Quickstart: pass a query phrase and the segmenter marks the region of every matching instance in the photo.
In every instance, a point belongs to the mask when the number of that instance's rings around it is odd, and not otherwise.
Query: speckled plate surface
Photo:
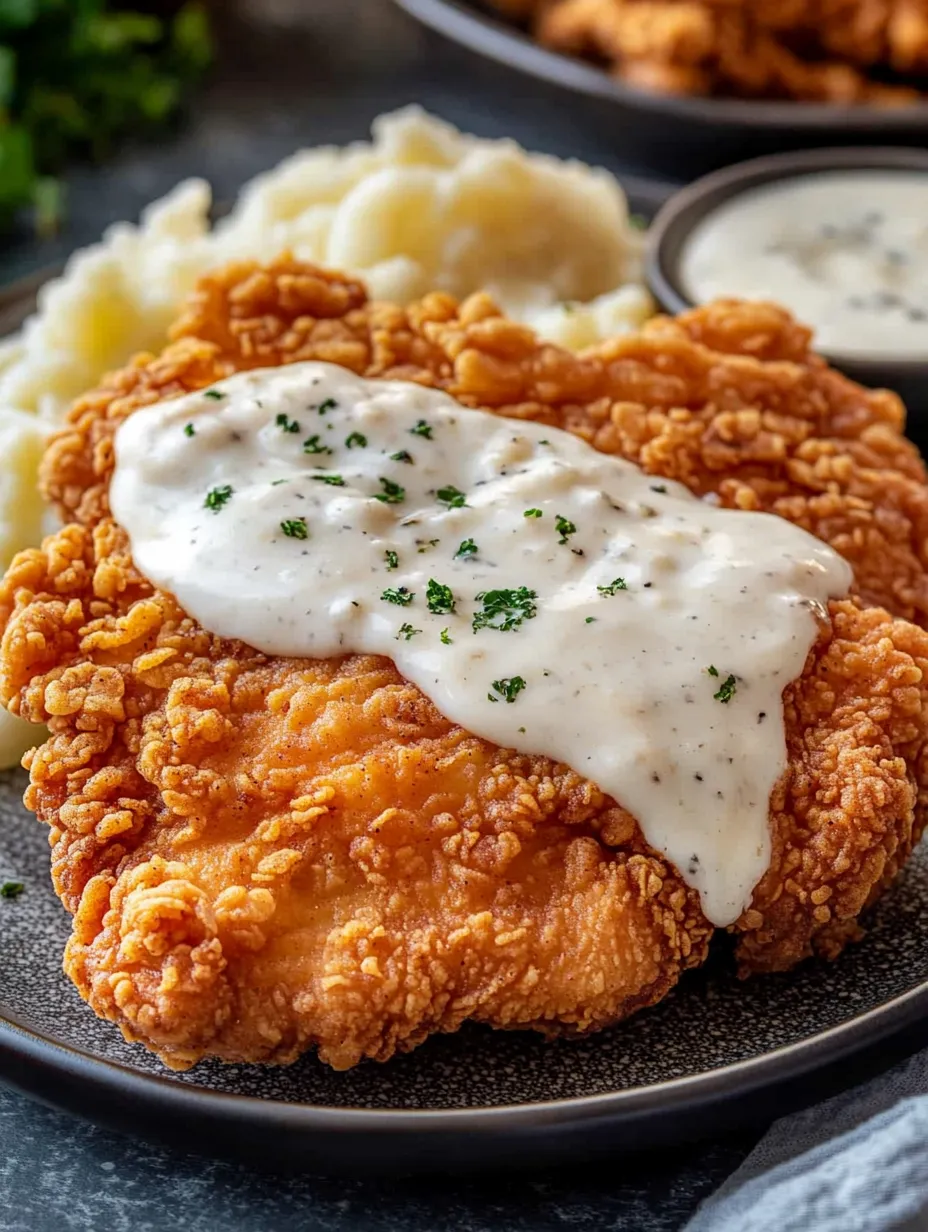
[[[202,1063],[185,1075],[171,1075],[142,1046],[126,1044],[114,1025],[97,1020],[60,969],[70,921],[50,887],[46,830],[20,803],[27,776],[19,771],[0,774],[0,879],[24,882],[21,897],[0,901],[0,1078],[40,1098],[107,1124],[214,1153],[237,1153],[319,1171],[435,1170],[563,1159],[566,1155],[626,1149],[716,1132],[734,1116],[772,1116],[827,1089],[859,1078],[859,1062],[849,1069],[851,1055],[868,1056],[870,1068],[893,1061],[914,1027],[928,1016],[928,840],[917,850],[896,887],[868,917],[868,936],[833,964],[809,962],[790,974],[737,982],[724,937],[703,969],[689,973],[661,1004],[598,1036],[549,1044],[531,1033],[503,1033],[475,1027],[432,1039],[410,1055],[336,1074],[309,1055],[287,1069]],[[17,325],[33,302],[39,278],[0,293],[0,334]]]
[[[291,1148],[302,1141],[322,1167],[337,1163],[364,1141],[382,1162],[421,1167],[450,1140],[480,1163],[508,1146],[525,1151],[535,1136],[579,1148],[593,1129],[620,1145],[674,1136],[694,1114],[712,1115],[711,1109],[730,1097],[747,1095],[834,1061],[912,1022],[928,1009],[928,846],[922,844],[895,890],[871,913],[867,938],[832,964],[807,963],[789,975],[737,982],[724,944],[705,969],[689,974],[665,1001],[611,1030],[578,1042],[546,1043],[532,1034],[471,1029],[431,1040],[411,1055],[337,1074],[309,1055],[287,1069],[203,1064],[186,1074],[170,1076],[142,1046],[126,1044],[114,1026],[96,1019],[61,971],[61,955],[70,924],[49,883],[46,831],[19,803],[26,776],[16,772],[0,776],[0,881],[15,878],[27,887],[16,900],[0,900],[0,1075],[54,1102],[139,1129],[199,1131],[215,1139],[289,1133]]]

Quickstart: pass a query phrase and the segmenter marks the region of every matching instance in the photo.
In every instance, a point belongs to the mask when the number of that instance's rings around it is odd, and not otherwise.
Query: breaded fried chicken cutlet
[[[917,100],[928,65],[928,2],[922,0],[511,0],[494,0],[506,15],[532,19],[539,41],[555,49],[607,61],[616,73],[633,83],[665,93],[789,99],[816,102],[898,105]],[[885,81],[887,72],[904,75],[899,81]]]
[[[360,283],[283,257],[267,267],[234,265],[203,280],[160,356],[142,356],[79,401],[45,457],[43,483],[68,525],[13,561],[0,590],[2,698],[12,711],[50,726],[49,741],[26,757],[31,779],[25,802],[50,828],[54,885],[74,920],[64,967],[92,1008],[181,1070],[210,1055],[231,1061],[288,1062],[310,1047],[335,1068],[389,1057],[468,1020],[559,1035],[600,1029],[662,998],[685,970],[703,962],[715,927],[695,873],[647,840],[643,820],[565,759],[492,741],[451,720],[397,662],[420,646],[453,642],[464,599],[436,573],[426,597],[398,584],[406,563],[387,549],[378,607],[396,617],[396,653],[273,654],[205,626],[140,568],[137,542],[114,516],[124,425],[197,390],[205,409],[170,438],[241,457],[244,415],[264,413],[236,374],[310,362],[451,394],[463,425],[496,416],[549,446],[560,428],[650,477],[653,504],[635,507],[657,534],[675,510],[771,512],[832,546],[853,568],[851,591],[814,604],[806,660],[781,684],[785,749],[769,801],[769,857],[732,925],[741,973],[785,970],[811,953],[832,957],[859,934],[858,916],[893,880],[924,826],[928,497],[923,462],[902,435],[903,408],[893,395],[864,391],[811,354],[809,333],[774,306],[718,303],[573,356],[541,341],[478,295],[461,304],[438,293],[409,308],[370,303]],[[276,459],[285,446],[326,469],[309,473],[313,499],[350,501],[353,460],[374,441],[335,429],[335,399],[318,398],[298,417],[272,412],[258,435]],[[488,690],[487,723],[511,723],[540,681],[515,673],[520,633],[543,624],[544,595],[526,588],[478,593],[471,646],[504,647],[514,666]],[[552,568],[590,568],[583,527],[565,487],[558,506],[518,506],[528,535],[550,534]],[[364,517],[391,519],[437,431],[424,418],[409,429]],[[661,589],[636,588],[633,552],[596,587],[576,636]],[[733,725],[752,684],[720,662],[698,660],[697,702]],[[310,552],[318,504],[281,519],[278,551]],[[200,520],[215,535],[246,492],[232,481],[209,488]],[[480,497],[449,485],[437,491],[438,518],[478,518]],[[455,559],[480,561],[480,544],[462,535]],[[281,502],[293,476],[284,469],[266,485]],[[244,573],[227,606],[248,606]]]

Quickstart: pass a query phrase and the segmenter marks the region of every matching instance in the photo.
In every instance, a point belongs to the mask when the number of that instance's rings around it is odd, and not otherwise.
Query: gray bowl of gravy
[[[928,410],[928,151],[886,147],[825,149],[771,156],[741,163],[701,179],[672,197],[657,216],[650,233],[646,272],[653,291],[665,310],[678,312],[719,297],[779,302],[815,331],[815,349],[840,369],[861,383],[894,389],[913,411]]]

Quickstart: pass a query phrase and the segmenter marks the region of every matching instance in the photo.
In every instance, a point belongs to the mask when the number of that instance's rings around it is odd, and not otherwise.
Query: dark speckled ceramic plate
[[[530,1033],[504,1033],[475,1028],[432,1039],[411,1055],[337,1075],[309,1055],[288,1069],[203,1064],[185,1075],[171,1075],[141,1046],[126,1044],[114,1026],[97,1020],[61,972],[61,956],[70,924],[49,883],[47,833],[20,804],[26,775],[18,771],[0,775],[0,880],[22,881],[26,891],[16,900],[0,900],[0,1078],[45,1100],[109,1124],[216,1153],[237,1152],[311,1170],[433,1169],[554,1159],[715,1133],[734,1116],[770,1116],[860,1075],[860,1056],[881,1065],[918,1043],[910,1030],[928,1011],[928,844],[918,849],[894,891],[870,914],[867,938],[831,965],[808,963],[789,975],[736,981],[724,939],[705,967],[689,974],[663,1003],[596,1037],[548,1044]],[[18,324],[38,281],[0,297],[0,333]]]
[[[736,981],[726,952],[718,952],[705,969],[690,974],[664,1002],[609,1031],[578,1042],[546,1043],[536,1036],[474,1028],[431,1040],[411,1055],[337,1074],[309,1055],[289,1068],[200,1065],[185,1075],[169,1075],[142,1046],[125,1044],[113,1025],[96,1020],[60,969],[69,922],[50,886],[45,829],[19,804],[26,776],[17,771],[0,777],[0,881],[14,877],[27,887],[18,899],[0,902],[0,1075],[43,1098],[106,1121],[220,1150],[248,1145],[250,1154],[299,1155],[317,1166],[446,1167],[450,1155],[460,1163],[633,1145],[716,1129],[726,1101],[756,1099],[774,1086],[845,1057],[910,1023],[928,1010],[928,847],[922,845],[895,890],[873,913],[867,938],[832,965],[808,963],[789,975]]]

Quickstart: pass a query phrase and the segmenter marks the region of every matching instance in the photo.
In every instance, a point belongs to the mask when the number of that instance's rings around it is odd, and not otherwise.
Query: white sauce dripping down
[[[849,171],[806,174],[750,189],[726,201],[693,228],[681,255],[680,272],[684,290],[694,302],[703,303],[722,295],[772,300],[783,304],[816,331],[816,343],[820,350],[841,355],[921,358],[928,352],[928,174],[916,171]]]
[[[632,811],[649,843],[675,864],[717,926],[737,919],[769,862],[768,796],[786,764],[782,688],[800,675],[827,598],[846,593],[852,577],[848,565],[822,542],[775,516],[721,510],[561,430],[466,409],[443,393],[410,383],[367,380],[329,363],[304,363],[236,375],[212,388],[136,411],[118,431],[110,504],[131,539],[135,564],[152,582],[172,592],[203,627],[271,654],[316,657],[362,652],[389,656],[448,718],[491,742],[569,763]],[[494,616],[493,591],[517,591]]]

